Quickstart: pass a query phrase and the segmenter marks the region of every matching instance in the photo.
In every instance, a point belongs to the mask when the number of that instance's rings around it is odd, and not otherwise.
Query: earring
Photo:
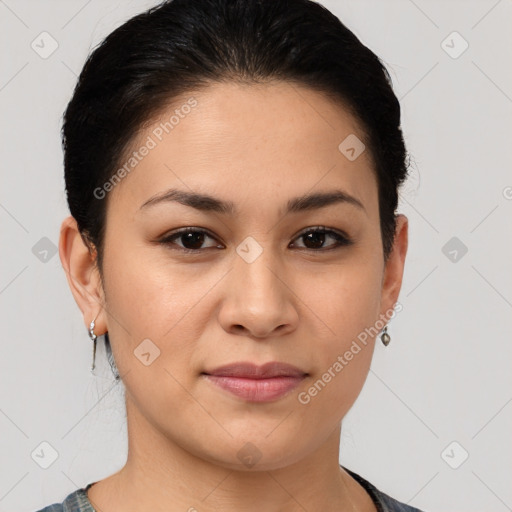
[[[381,339],[382,343],[386,346],[388,346],[391,340],[391,339],[388,333],[387,332],[387,325],[386,325],[381,335]]]
[[[96,343],[97,335],[94,333],[95,319],[91,322],[88,332],[90,338],[93,342],[93,358],[91,367],[90,372],[91,370],[91,374],[95,368],[96,345]]]
[[[112,353],[109,337],[108,330],[105,334],[105,347],[108,361],[110,365],[112,372],[114,375],[116,381],[120,380],[120,376]]]

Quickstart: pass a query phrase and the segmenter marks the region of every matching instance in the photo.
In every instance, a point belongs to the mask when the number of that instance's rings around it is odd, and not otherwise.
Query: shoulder
[[[378,489],[371,483],[356,473],[343,466],[342,466],[360,485],[364,487],[374,502],[378,512],[424,512],[419,509],[406,504],[395,499]]]
[[[38,512],[63,512],[63,505],[61,504],[56,504],[58,503],[54,504],[53,504],[46,507],[37,511]]]
[[[86,491],[92,483],[87,486],[88,487],[78,489],[67,496],[62,503],[56,503],[49,505],[44,508],[37,511],[38,512],[95,512],[95,511],[87,497]]]

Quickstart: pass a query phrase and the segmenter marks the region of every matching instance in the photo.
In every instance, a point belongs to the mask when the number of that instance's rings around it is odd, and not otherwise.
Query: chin
[[[260,436],[251,437],[243,435],[238,438],[231,439],[227,443],[215,444],[216,450],[213,454],[211,450],[206,453],[196,453],[199,457],[230,470],[253,472],[277,470],[291,465],[301,460],[305,454],[298,450],[296,438],[293,436],[270,439],[273,437],[266,434],[260,434]],[[226,457],[227,454],[234,454],[230,457]]]

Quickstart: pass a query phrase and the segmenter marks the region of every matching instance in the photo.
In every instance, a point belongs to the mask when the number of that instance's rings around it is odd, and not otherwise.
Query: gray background
[[[344,420],[340,461],[392,496],[428,511],[512,511],[512,375],[511,368],[512,248],[511,235],[512,191],[511,154],[512,74],[512,1],[334,0],[323,2],[387,64],[403,109],[403,127],[408,148],[414,158],[411,177],[402,190],[399,211],[409,216],[410,243],[400,300],[404,308],[390,323],[391,344],[386,348],[378,342],[369,377],[358,400]],[[0,204],[2,259],[0,274],[1,340],[0,377],[0,511],[28,511],[62,499],[79,486],[106,477],[121,467],[126,457],[126,435],[122,385],[114,385],[108,373],[94,378],[89,371],[92,351],[83,320],[69,290],[56,249],[61,221],[67,214],[59,133],[60,119],[88,52],[106,35],[131,16],[152,5],[154,1],[44,1],[0,0],[0,34],[2,58],[0,78],[2,181]],[[45,30],[55,39],[59,47],[45,59],[30,46],[34,40],[40,53],[52,48]],[[52,461],[52,449],[59,455],[46,470],[40,466]],[[470,45],[461,55],[465,40]]]

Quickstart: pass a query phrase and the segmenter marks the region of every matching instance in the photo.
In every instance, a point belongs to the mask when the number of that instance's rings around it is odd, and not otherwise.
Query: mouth
[[[309,374],[290,364],[278,362],[270,362],[260,366],[244,362],[238,362],[206,371],[201,374],[207,381],[232,394],[247,401],[256,402],[267,402],[276,400],[285,396],[300,384]]]

